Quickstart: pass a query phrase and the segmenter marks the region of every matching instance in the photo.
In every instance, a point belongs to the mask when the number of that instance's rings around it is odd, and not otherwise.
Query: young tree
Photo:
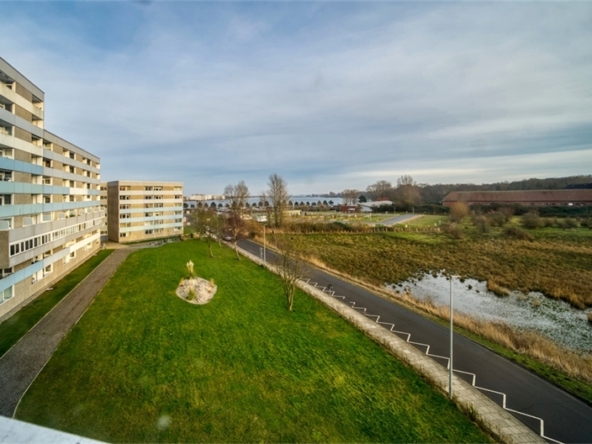
[[[241,217],[241,215],[237,212],[233,212],[225,219],[224,230],[224,235],[229,238],[234,245],[235,252],[238,260],[240,260],[240,256],[237,249],[237,242],[242,239],[246,237],[247,232],[245,222]]]
[[[282,177],[275,173],[270,175],[268,184],[269,188],[267,192],[267,197],[271,201],[271,205],[274,219],[274,223],[277,228],[283,224],[283,215],[290,197],[287,190],[287,183]]]
[[[454,222],[460,223],[469,213],[468,205],[464,202],[455,202],[450,208],[450,219]]]
[[[192,212],[193,222],[194,227],[199,236],[207,242],[210,256],[212,258],[214,257],[211,246],[214,235],[214,228],[217,216],[215,211],[206,207],[207,208],[198,208]]]
[[[274,264],[281,280],[284,294],[286,298],[287,308],[291,312],[293,309],[294,294],[296,289],[296,282],[303,277],[304,265],[304,256],[302,247],[297,237],[292,237],[282,236],[273,240],[278,250]]]
[[[235,185],[230,184],[225,187],[224,192],[225,197],[229,204],[228,206],[234,210],[240,210],[244,207],[247,200],[249,196],[249,190],[244,181],[241,180]]]

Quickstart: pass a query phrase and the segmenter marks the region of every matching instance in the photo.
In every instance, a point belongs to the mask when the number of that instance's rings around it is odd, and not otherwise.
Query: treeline
[[[592,186],[592,175],[581,175],[568,177],[539,179],[534,178],[511,182],[501,182],[480,185],[470,184],[437,184],[433,185],[416,183],[411,176],[401,176],[394,187],[389,181],[381,180],[368,186],[365,191],[349,190],[344,190],[341,194],[346,201],[364,200],[368,199],[373,200],[387,199],[398,205],[440,204],[446,195],[454,191],[509,191],[532,190],[546,190],[588,188]]]

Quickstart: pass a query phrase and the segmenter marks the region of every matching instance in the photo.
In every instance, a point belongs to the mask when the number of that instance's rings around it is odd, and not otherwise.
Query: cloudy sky
[[[259,1],[185,2],[152,1],[2,2],[0,55],[45,92],[46,129],[101,157],[103,180],[131,179],[184,180],[186,193],[221,193],[225,185],[244,180],[254,194],[265,189],[268,175],[278,173],[287,180],[291,194],[363,189],[379,179],[394,182],[401,174],[410,174],[420,183],[480,183],[592,173],[592,2],[479,2]]]

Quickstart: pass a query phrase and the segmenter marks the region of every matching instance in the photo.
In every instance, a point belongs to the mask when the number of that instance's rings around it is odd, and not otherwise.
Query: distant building
[[[100,230],[103,220],[99,199],[100,161],[98,157],[44,129],[44,93],[8,63],[0,57],[0,317],[31,300],[94,254],[100,248]]]
[[[532,205],[540,206],[547,205],[555,205],[559,206],[564,205],[573,206],[592,205],[592,189],[567,189],[563,190],[542,190],[498,191],[461,191],[449,193],[442,201],[443,205],[449,207],[458,202],[463,202],[468,205],[479,204],[509,204]]]
[[[394,202],[387,200],[379,200],[377,201],[373,201],[369,202],[359,203],[360,211],[363,212],[371,212],[376,208],[378,208],[382,206],[392,206]]]
[[[113,181],[108,183],[108,234],[109,240],[122,243],[169,237],[183,234],[183,182],[125,181]]]

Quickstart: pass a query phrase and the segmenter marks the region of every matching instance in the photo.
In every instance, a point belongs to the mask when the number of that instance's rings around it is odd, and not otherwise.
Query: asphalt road
[[[395,217],[384,220],[379,223],[382,225],[387,225],[389,226],[402,223],[411,219],[415,218],[417,215],[409,213],[401,215]]]
[[[482,346],[462,336],[454,334],[454,373],[471,383],[473,377],[459,371],[476,374],[474,386],[506,394],[506,408],[543,419],[544,437],[566,443],[592,443],[592,407],[528,371]],[[309,267],[306,277],[323,287],[331,284],[336,295],[345,297],[344,302],[350,306],[355,302],[355,307],[366,307],[366,314],[380,315],[380,322],[395,323],[395,330],[412,334],[410,341],[430,345],[429,355],[449,356],[449,329],[433,322],[412,311],[377,296],[366,289],[353,285],[325,272]],[[515,416],[537,433],[541,434],[541,421],[514,412]],[[260,245],[245,240],[238,243],[240,247],[258,256],[260,255]],[[503,395],[481,390],[484,394],[502,406]],[[274,253],[267,249],[266,254],[268,261],[272,260]],[[446,366],[447,360],[435,357],[436,361]],[[415,345],[419,350],[426,351],[426,346]],[[399,334],[402,338],[407,339],[407,335]]]

